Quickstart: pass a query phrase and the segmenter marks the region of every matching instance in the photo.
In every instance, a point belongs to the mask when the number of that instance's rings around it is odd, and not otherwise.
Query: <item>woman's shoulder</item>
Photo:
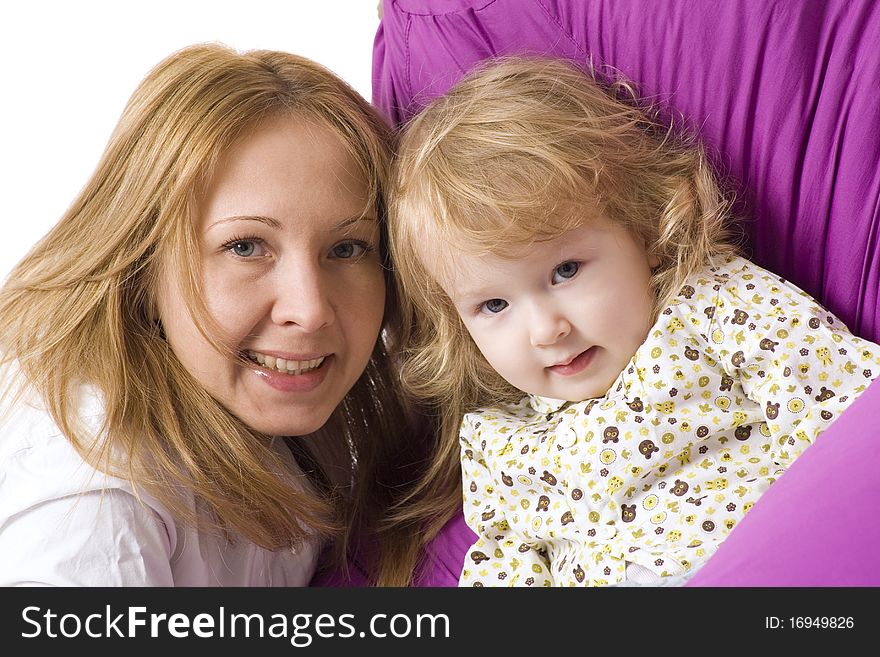
[[[0,517],[14,512],[8,506],[12,504],[19,509],[89,491],[105,491],[118,488],[132,494],[132,486],[127,480],[101,472],[86,461],[64,434],[39,396],[31,392],[24,392],[18,397],[6,401],[0,413]],[[97,435],[103,420],[103,406],[99,395],[92,388],[83,388],[77,402],[80,426]],[[15,491],[14,495],[6,495],[7,491]]]

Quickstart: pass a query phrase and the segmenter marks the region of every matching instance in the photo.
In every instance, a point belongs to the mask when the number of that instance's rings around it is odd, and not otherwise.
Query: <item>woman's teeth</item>
[[[286,374],[297,375],[303,374],[318,368],[324,361],[325,357],[304,361],[288,360],[266,355],[257,352],[249,351],[246,353],[251,360],[268,369],[272,369]]]

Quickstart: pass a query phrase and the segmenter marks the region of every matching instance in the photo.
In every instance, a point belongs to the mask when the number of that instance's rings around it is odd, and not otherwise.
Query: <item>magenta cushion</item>
[[[613,66],[638,84],[641,92],[668,110],[682,113],[697,129],[737,193],[751,256],[756,262],[792,280],[837,314],[857,335],[880,342],[880,124],[878,35],[880,31],[880,4],[871,0],[780,0],[708,2],[669,0],[646,7],[644,0],[384,0],[384,17],[375,40],[373,100],[395,124],[406,120],[486,57],[534,52]],[[874,451],[880,432],[880,385],[875,383],[766,494],[693,581],[694,585],[793,584],[876,584],[880,581],[880,522],[875,508],[880,492],[880,462]],[[466,550],[475,536],[457,516],[430,547],[419,585],[456,585]]]

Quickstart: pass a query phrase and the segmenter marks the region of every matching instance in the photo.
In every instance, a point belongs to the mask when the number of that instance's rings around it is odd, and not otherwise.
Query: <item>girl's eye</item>
[[[553,278],[553,284],[557,284],[565,280],[573,278],[579,270],[579,263],[572,261],[568,261],[557,266],[554,271]]]
[[[332,252],[333,256],[340,259],[355,259],[372,250],[372,247],[366,244],[358,242],[344,242],[333,247]]]
[[[259,240],[251,239],[236,239],[224,245],[224,248],[237,257],[248,258],[264,255],[264,250]]]
[[[506,308],[508,304],[505,300],[496,298],[497,299],[491,299],[485,302],[481,306],[481,310],[484,310],[489,313],[496,314],[500,312]]]

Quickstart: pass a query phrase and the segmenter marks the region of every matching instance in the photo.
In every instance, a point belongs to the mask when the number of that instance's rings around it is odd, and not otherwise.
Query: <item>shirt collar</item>
[[[528,395],[527,400],[528,405],[534,410],[539,413],[551,413],[559,411],[564,406],[568,403],[568,401],[546,397],[542,397],[534,395]]]

